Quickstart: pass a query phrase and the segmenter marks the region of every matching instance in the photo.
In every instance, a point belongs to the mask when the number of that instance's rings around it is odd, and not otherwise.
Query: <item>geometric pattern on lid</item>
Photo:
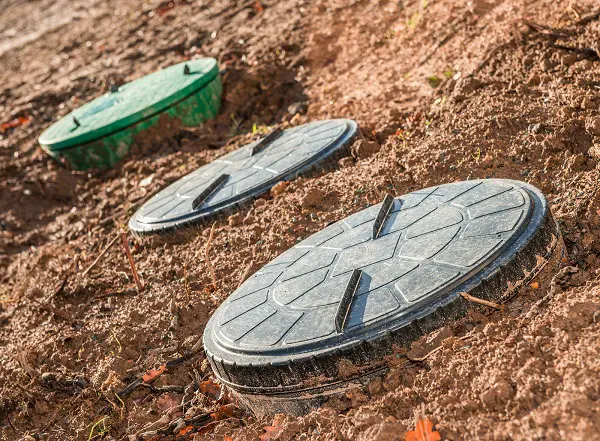
[[[228,319],[226,327],[218,325],[214,327],[213,338],[226,348],[259,354],[271,350],[326,343],[340,334],[358,335],[363,331],[394,320],[401,320],[403,315],[433,301],[476,274],[516,238],[531,216],[532,200],[527,191],[513,182],[500,180],[485,180],[454,183],[419,191],[396,198],[377,238],[370,236],[380,205],[373,206],[337,222],[299,243],[259,271],[220,306],[215,315],[221,324],[224,317]],[[353,273],[357,269],[363,270],[348,311],[345,328],[336,332],[335,320],[336,312]],[[264,277],[260,295],[239,298],[237,294],[246,292]],[[243,304],[247,304],[247,313],[241,313]]]
[[[352,120],[339,119],[314,122],[285,130],[261,150],[252,155],[252,150],[259,140],[227,154],[185,176],[159,192],[146,202],[133,217],[138,224],[157,225],[187,220],[218,212],[223,208],[252,196],[257,196],[279,181],[283,177],[325,158],[348,140],[356,132],[356,125]],[[193,203],[223,174],[226,178],[198,204]]]

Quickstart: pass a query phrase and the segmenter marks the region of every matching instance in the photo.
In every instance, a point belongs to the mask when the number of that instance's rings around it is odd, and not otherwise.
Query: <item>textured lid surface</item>
[[[44,131],[39,139],[39,143],[53,150],[58,150],[93,141],[134,124],[166,109],[199,90],[218,75],[217,61],[211,57],[186,61],[160,70],[120,86],[116,91],[107,93],[85,104],[64,117]]]
[[[299,243],[263,267],[234,292],[216,311],[206,327],[204,341],[207,353],[218,361],[240,365],[273,365],[290,363],[324,353],[335,354],[337,350],[364,340],[372,340],[434,311],[451,297],[456,298],[461,290],[467,292],[520,252],[550,215],[543,195],[532,186],[515,181],[494,179],[453,183],[414,192],[394,199],[388,196],[384,202],[361,211],[329,226]]]
[[[304,170],[311,167],[348,144],[357,131],[357,125],[353,120],[339,119],[315,122],[271,134],[264,138],[227,154],[187,175],[159,192],[145,203],[132,217],[129,224],[134,231],[143,232],[152,232],[174,228],[215,215],[225,209],[263,193],[279,181],[291,179]]]

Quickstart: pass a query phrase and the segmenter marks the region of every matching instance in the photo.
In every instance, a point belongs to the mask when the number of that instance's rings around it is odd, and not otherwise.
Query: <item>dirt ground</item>
[[[600,14],[596,0],[379,0],[213,0],[132,1],[0,0],[0,124],[22,116],[29,122],[0,134],[0,438],[7,440],[173,439],[216,440],[402,440],[419,415],[428,415],[444,440],[600,440],[600,196],[598,192],[600,149]],[[564,268],[524,287],[503,311],[476,310],[468,317],[443,329],[442,348],[420,363],[406,360],[404,349],[389,360],[390,373],[305,416],[258,420],[215,396],[202,352],[193,350],[211,313],[238,285],[244,274],[266,263],[299,240],[335,221],[381,200],[386,191],[395,195],[464,178],[516,178],[538,186],[546,195],[563,232],[568,255]],[[293,181],[280,195],[265,195],[238,215],[217,220],[209,253],[218,281],[214,290],[204,251],[211,226],[199,227],[163,240],[129,241],[146,289],[137,295],[126,258],[118,241],[89,273],[83,274],[146,197],[195,168],[249,141],[255,128],[293,125],[330,117],[355,118],[365,137],[353,145],[354,159],[342,160],[332,172]],[[112,86],[194,56],[216,56],[223,71],[224,101],[220,116],[201,130],[182,129],[175,137],[140,147],[117,168],[104,172],[71,172],[55,163],[37,146],[36,139],[53,121]],[[147,371],[175,360],[149,387],[139,386],[121,400],[117,394]]]

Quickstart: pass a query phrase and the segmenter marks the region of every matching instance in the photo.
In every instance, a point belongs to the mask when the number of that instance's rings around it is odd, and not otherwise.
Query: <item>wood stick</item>
[[[205,250],[205,260],[211,274],[212,279],[213,283],[213,287],[216,291],[217,287],[216,278],[214,267],[214,266],[210,260],[209,257],[209,252],[211,243],[213,238],[216,221],[212,226],[210,231],[209,238],[208,238]]]
[[[34,298],[31,298],[31,300],[42,308],[62,319],[71,323],[75,323],[75,319],[71,316],[66,312],[60,309],[54,307],[46,303],[41,302]]]
[[[117,240],[119,237],[118,233],[109,243],[104,249],[90,265],[83,271],[82,276],[86,276],[89,272],[101,259],[114,244]]]
[[[144,286],[140,279],[136,269],[135,265],[127,239],[127,235],[125,232],[121,232],[120,234],[123,246],[128,259],[136,285],[138,292],[144,291]]]
[[[465,299],[472,302],[494,308],[498,310],[502,310],[504,306],[497,303],[489,301],[472,296],[465,292],[461,292],[460,295]]]

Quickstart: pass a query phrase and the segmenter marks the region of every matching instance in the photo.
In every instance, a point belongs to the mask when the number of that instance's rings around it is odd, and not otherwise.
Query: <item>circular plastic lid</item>
[[[39,139],[39,143],[54,151],[94,141],[137,123],[162,111],[185,99],[199,90],[219,74],[217,62],[214,58],[202,58],[188,61],[171,66],[122,85],[114,91],[105,94],[89,102],[62,118],[43,132]]]
[[[453,183],[414,192],[394,199],[388,195],[382,203],[354,214],[307,238],[272,261],[251,277],[220,306],[211,318],[204,332],[204,346],[216,374],[234,389],[249,392],[276,390],[297,387],[309,378],[321,375],[335,377],[339,360],[347,357],[360,365],[380,361],[393,343],[407,345],[424,332],[428,332],[461,315],[468,306],[459,293],[468,292],[489,300],[504,300],[514,283],[538,273],[540,264],[562,240],[541,191],[527,184],[515,181],[494,179]]]
[[[339,151],[349,143],[356,133],[358,128],[356,122],[346,119],[337,119],[315,122],[282,131],[276,131],[259,140],[227,154],[189,174],[162,190],[150,199],[134,214],[129,223],[131,229],[140,233],[149,233],[163,231],[205,220],[261,194],[268,190],[279,181],[293,179],[300,173],[310,168]]]

